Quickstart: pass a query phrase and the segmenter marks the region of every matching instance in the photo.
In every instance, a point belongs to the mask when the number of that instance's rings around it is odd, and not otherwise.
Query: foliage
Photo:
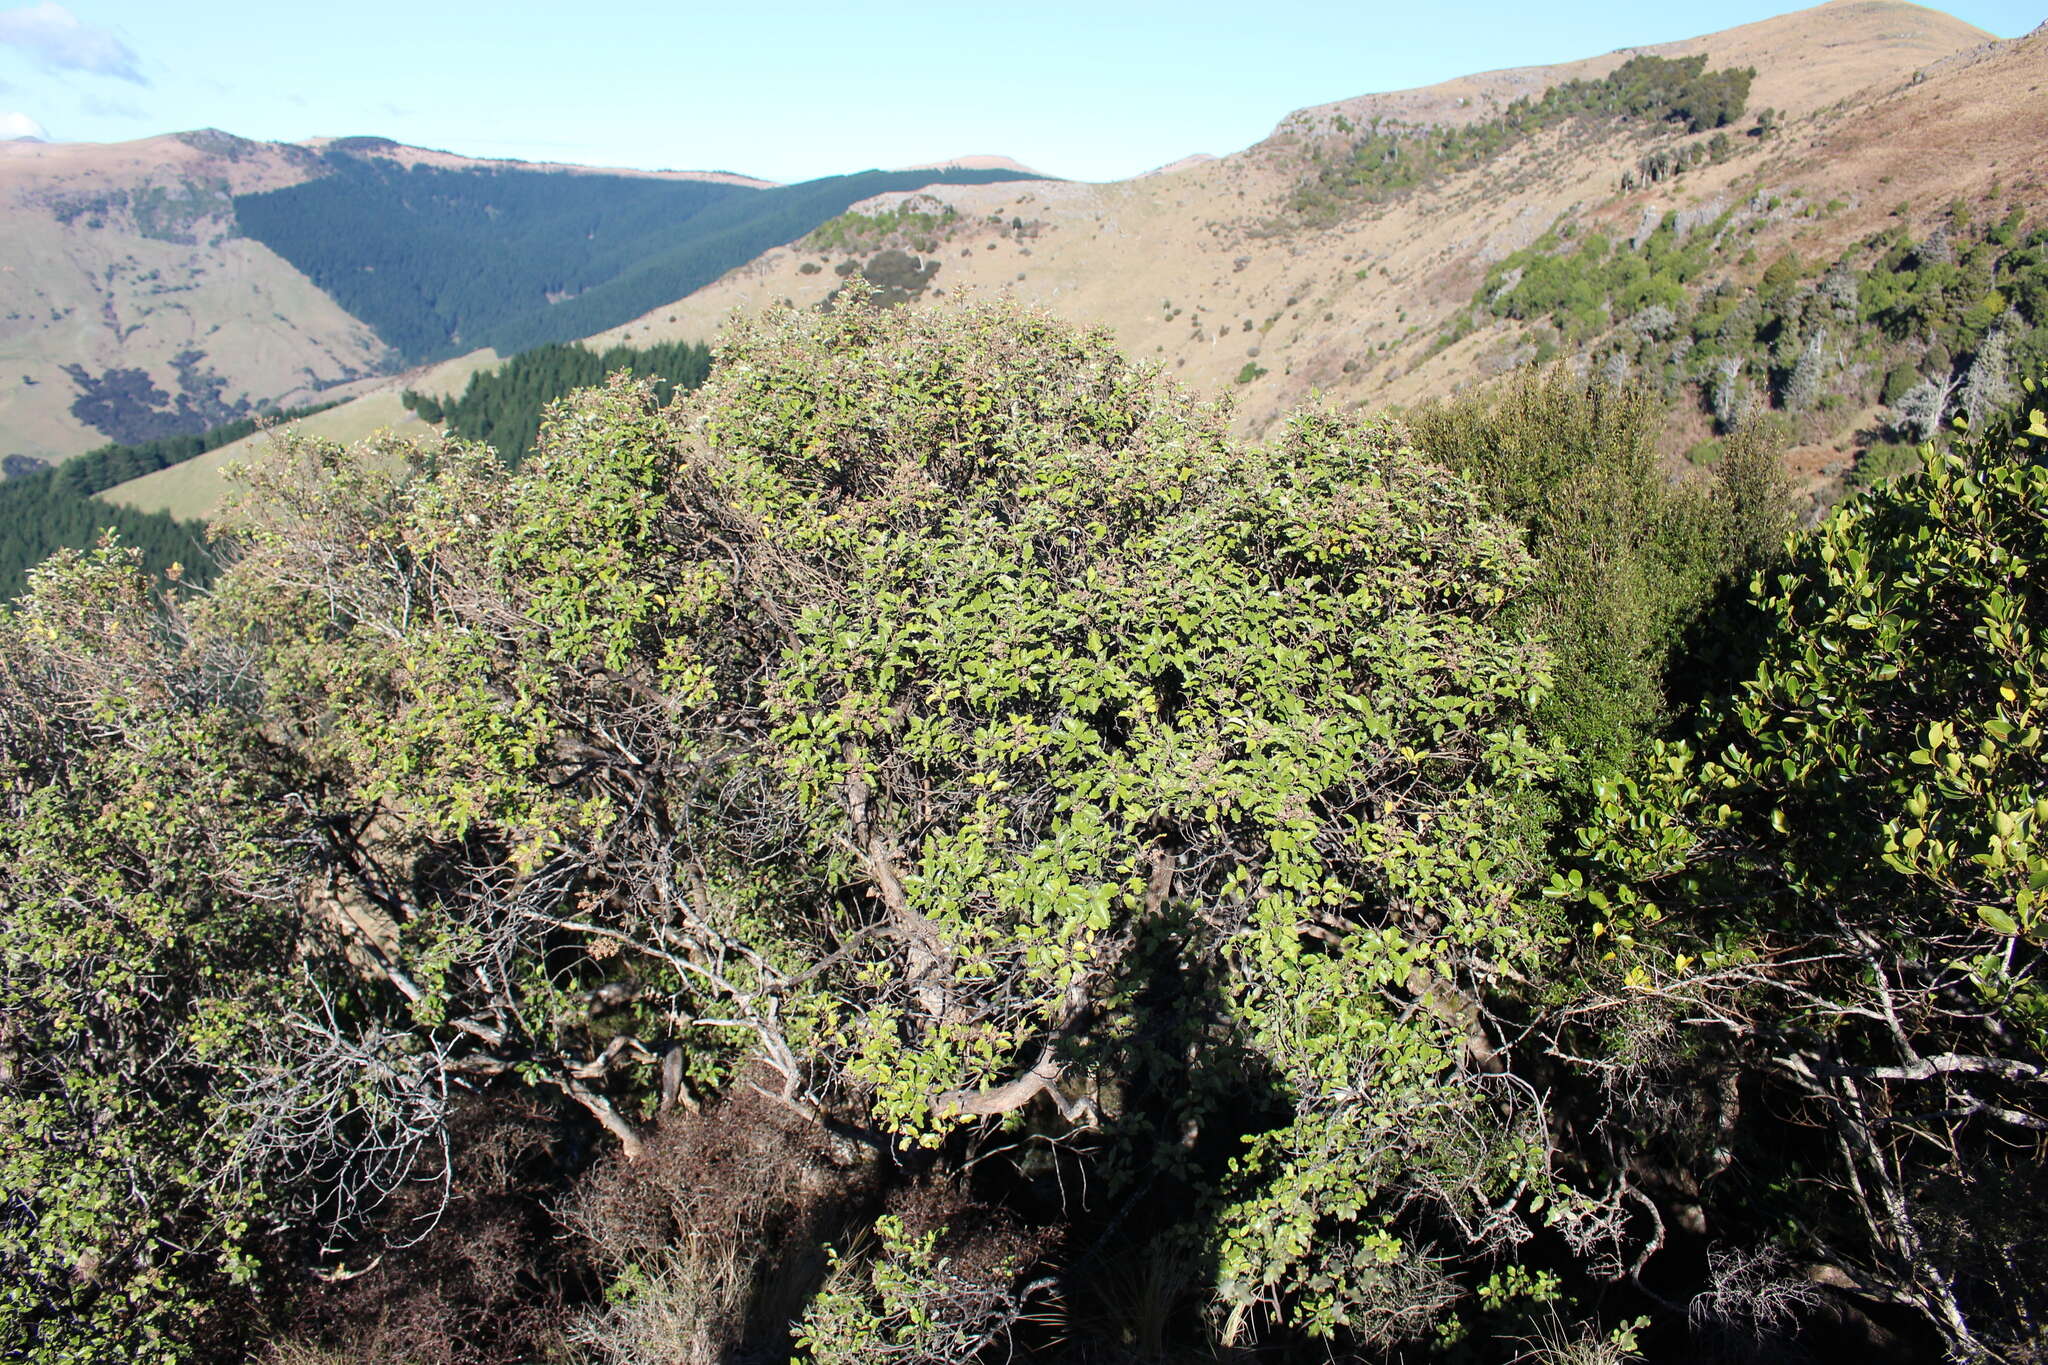
[[[285,188],[235,197],[240,229],[288,260],[413,364],[487,346],[511,354],[604,331],[673,301],[770,248],[798,237],[871,195],[940,183],[980,184],[1023,178],[1009,171],[866,172],[768,188],[643,176],[405,165],[388,157],[330,147],[324,175]]]
[[[16,596],[26,587],[28,571],[61,549],[89,549],[104,531],[116,531],[123,543],[142,551],[144,568],[154,577],[162,577],[177,563],[182,582],[204,588],[213,578],[213,555],[205,548],[203,528],[159,513],[144,513],[98,500],[92,496],[129,480],[238,441],[259,429],[259,418],[244,418],[196,435],[169,436],[135,445],[105,445],[51,467],[0,482],[0,602]],[[275,421],[291,421],[326,409],[330,403],[276,413]]]
[[[178,391],[175,397],[161,389],[148,371],[138,367],[112,367],[97,376],[76,362],[62,367],[78,391],[69,409],[76,421],[120,442],[145,444],[186,433],[199,432],[243,419],[252,406],[246,397],[230,402],[223,397],[228,381],[208,367],[206,355],[190,347],[170,358]]]
[[[1528,559],[1467,486],[1402,448],[1394,431],[1307,414],[1270,448],[1234,446],[1220,418],[1089,337],[1002,304],[932,315],[878,314],[857,297],[834,314],[738,324],[701,396],[664,410],[623,381],[578,400],[509,482],[485,454],[455,445],[402,482],[314,444],[268,472],[242,523],[253,549],[221,587],[223,617],[259,646],[271,713],[360,823],[383,811],[384,847],[347,850],[359,879],[384,885],[402,931],[380,949],[390,1008],[452,1065],[555,1086],[637,1153],[640,1104],[662,1047],[702,1085],[759,1066],[789,1106],[935,1150],[1048,1099],[1064,1125],[1119,1130],[1104,1169],[1128,1173],[1158,1123],[1252,1127],[1257,1139],[1210,1215],[1231,1246],[1233,1307],[1325,1332],[1351,1320],[1366,1292],[1410,1335],[1444,1303],[1442,1257],[1490,1255],[1520,1224],[1489,1215],[1450,1249],[1412,1225],[1418,1169],[1451,1220],[1502,1190],[1548,1180],[1534,1108],[1464,1058],[1487,1053],[1487,963],[1533,962],[1543,927],[1511,907],[1536,868],[1549,761],[1519,728],[1547,673],[1542,653],[1494,623],[1527,586]],[[1120,1040],[1157,1029],[1135,978],[1160,946],[1218,984],[1176,1024],[1218,1039],[1161,1074],[1131,1073]],[[1330,1269],[1352,1229],[1397,1276]],[[1400,1167],[1368,1153],[1388,1122],[1415,1136]],[[1228,1098],[1261,1075],[1272,1113],[1249,1116]],[[702,1020],[662,1043],[663,1020]],[[1330,1180],[1333,1143],[1352,1178]]]
[[[864,254],[902,241],[935,243],[958,219],[957,210],[951,205],[919,197],[870,214],[851,210],[825,222],[803,239],[802,246],[812,250]],[[931,251],[932,245],[916,245],[917,250]]]
[[[57,557],[0,631],[0,1349],[46,1362],[231,1356],[273,1313],[295,1350],[474,1360],[483,1342],[578,1342],[607,1359],[725,1360],[785,1347],[792,1320],[815,1361],[942,1360],[1026,1350],[1134,1245],[1158,1267],[1142,1341],[1286,1355],[1532,1352],[1614,1360],[1693,1332],[1702,1350],[1798,1330],[1840,1286],[1921,1310],[1957,1352],[2022,1350],[2039,1278],[2039,1167],[2023,1138],[2042,1126],[2040,759],[2044,419],[1990,422],[1912,475],[1853,497],[1779,561],[1776,466],[1744,432],[1728,438],[1711,492],[1666,487],[1650,462],[1646,399],[1553,374],[1398,425],[1304,410],[1264,446],[1095,335],[1008,302],[885,312],[856,280],[833,310],[738,319],[706,384],[659,400],[628,374],[552,406],[538,448],[514,468],[474,442],[279,443],[230,514],[236,557],[205,601],[153,603],[128,551]],[[464,1125],[518,1095],[531,1115],[501,1150]],[[1717,598],[1755,567],[1747,615]]]
[[[297,421],[338,405],[335,401],[241,418],[196,434],[169,436],[132,445],[108,444],[67,459],[58,466],[60,483],[80,496],[95,494],[161,469],[179,464],[252,435],[267,424]]]
[[[870,288],[867,298],[877,307],[894,307],[913,301],[921,296],[939,271],[942,263],[935,257],[921,257],[900,249],[892,247],[879,251],[857,267],[860,276]],[[837,305],[841,291],[833,290],[822,306],[828,310]],[[850,274],[854,261],[842,265],[842,273]]]
[[[952,1260],[936,1249],[948,1230],[943,1226],[914,1235],[898,1215],[884,1214],[873,1227],[878,1246],[860,1262],[832,1252],[827,1283],[810,1303],[793,1333],[800,1357],[816,1365],[949,1365],[973,1359],[993,1343],[1003,1340],[1023,1307],[1007,1281],[1018,1267],[998,1266],[995,1274],[963,1275]]]
[[[234,1177],[244,1126],[228,1103],[232,1077],[261,1053],[294,940],[287,898],[286,812],[270,798],[271,769],[217,660],[193,655],[155,619],[135,552],[109,547],[86,554],[63,551],[35,573],[29,595],[0,617],[0,1137],[0,1350],[29,1362],[172,1361],[206,1338],[231,1344],[242,1329],[266,1193],[256,1170]]]
[[[2048,362],[2048,229],[2027,227],[2021,209],[1973,226],[1969,215],[1948,212],[1916,243],[1902,226],[1853,245],[1830,263],[1780,255],[1750,288],[1736,274],[1741,258],[1778,209],[1775,198],[1731,209],[1704,223],[1673,212],[1625,245],[1566,221],[1489,270],[1469,309],[1452,319],[1444,345],[1492,317],[1548,322],[1617,373],[1635,376],[1669,402],[1691,394],[1725,432],[1781,415],[1809,440],[1839,433],[1830,408],[1882,402],[1893,434],[1911,444],[1945,437],[1947,416],[1959,410],[1979,422],[2013,398],[2012,378]]]
[[[1813,1165],[1823,1181],[1807,1199],[1772,1202],[1797,1248],[1841,1264],[1857,1283],[1920,1309],[1959,1357],[1978,1358],[2036,1346],[2040,1240],[2013,1209],[2034,1207],[2042,1192],[2030,1135],[2047,1125],[2048,998],[2040,981],[2044,927],[2042,716],[2048,707],[2040,565],[2048,554],[2048,437],[2038,388],[2028,385],[2029,406],[1940,452],[1924,447],[1920,470],[1852,496],[1801,544],[1789,571],[1752,589],[1770,625],[1751,682],[1703,714],[1695,739],[1658,748],[1633,779],[1609,784],[1582,840],[1589,869],[1607,889],[1590,896],[1637,992],[1668,996],[1730,1061],[1813,1112],[1832,1138],[1808,1155],[1768,1155],[1770,1135],[1755,1135],[1753,1186]]]
[[[1775,451],[1750,439],[1730,441],[1711,485],[1669,483],[1654,452],[1659,409],[1651,393],[1581,380],[1563,368],[1522,372],[1497,392],[1423,406],[1409,417],[1418,446],[1433,458],[1468,475],[1484,493],[1490,509],[1526,530],[1529,548],[1542,566],[1535,590],[1522,605],[1529,623],[1552,640],[1557,683],[1535,713],[1539,728],[1586,761],[1578,786],[1643,745],[1674,713],[1664,673],[1673,666],[1683,640],[1723,586],[1757,568],[1789,527],[1786,494]]]
[[[164,513],[144,513],[77,492],[64,481],[62,465],[0,482],[0,602],[24,593],[34,567],[61,550],[87,550],[109,531],[142,554],[142,565],[152,579],[165,580],[176,565],[184,582],[203,587],[213,576],[213,563],[201,525],[179,521]]]
[[[1688,302],[1686,287],[1715,262],[1714,248],[1724,222],[1696,233],[1680,234],[1675,214],[1668,214],[1639,246],[1619,246],[1600,234],[1566,236],[1555,230],[1494,266],[1481,292],[1495,316],[1520,319],[1549,318],[1568,339],[1582,340],[1607,328],[1611,323],[1657,308],[1674,314]]]
[[[205,543],[204,527],[159,513],[142,513],[92,496],[133,478],[188,460],[243,438],[259,429],[259,419],[245,418],[197,435],[167,437],[129,446],[107,444],[59,464],[0,482],[0,602],[22,593],[30,570],[61,549],[86,550],[109,530],[141,553],[144,567],[153,578],[165,579],[176,565],[179,581],[200,589],[211,583],[215,560]],[[325,409],[325,404],[277,414],[277,420],[292,420]]]

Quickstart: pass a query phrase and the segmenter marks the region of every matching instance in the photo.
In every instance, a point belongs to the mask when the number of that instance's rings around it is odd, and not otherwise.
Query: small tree
[[[1776,454],[1753,440],[1739,440],[1712,488],[1671,487],[1654,452],[1656,407],[1647,391],[1585,381],[1561,369],[1524,372],[1498,392],[1420,408],[1411,418],[1418,443],[1432,457],[1472,477],[1494,510],[1521,526],[1542,568],[1523,609],[1553,643],[1558,684],[1538,709],[1537,722],[1587,762],[1581,774],[1619,760],[1660,725],[1668,711],[1663,678],[1666,656],[1727,576],[1748,572],[1766,545],[1782,533],[1782,481],[1753,477],[1776,466]]]
[[[2003,329],[1995,329],[1985,336],[1962,384],[1958,399],[1962,414],[1972,428],[1982,427],[1989,418],[2018,396],[2011,375],[2012,364],[2008,336]]]
[[[1808,411],[1817,405],[1823,394],[1827,375],[1834,363],[1825,329],[1817,329],[1809,335],[1786,381],[1783,397],[1786,409],[1795,413]]]
[[[1893,406],[1892,420],[1895,427],[1910,439],[1922,443],[1931,442],[1940,431],[1958,385],[1955,379],[1943,374],[1921,380],[1907,390]]]

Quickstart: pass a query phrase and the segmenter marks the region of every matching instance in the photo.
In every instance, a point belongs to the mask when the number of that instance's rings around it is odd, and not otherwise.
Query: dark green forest
[[[300,185],[234,199],[241,230],[276,251],[414,364],[488,346],[506,354],[595,334],[681,297],[774,246],[798,238],[864,197],[935,183],[982,183],[1023,178],[1009,171],[870,171],[763,189],[641,176],[411,166],[337,146],[327,153],[328,173]]]
[[[0,601],[12,598],[24,589],[28,571],[61,548],[91,548],[103,531],[113,530],[124,544],[138,549],[152,578],[178,563],[189,585],[203,586],[211,580],[212,556],[206,547],[204,527],[159,513],[145,513],[99,500],[93,495],[127,481],[241,440],[259,429],[259,418],[243,418],[195,435],[168,436],[131,445],[108,444],[54,466],[0,482]],[[274,413],[261,420],[291,421],[331,407],[332,403]]]
[[[856,278],[832,309],[737,319],[702,387],[677,394],[622,374],[555,405],[525,460],[459,439],[365,452],[295,437],[249,472],[210,594],[157,593],[133,549],[58,552],[0,617],[0,1355],[50,1365],[253,1361],[274,1365],[995,1365],[2038,1361],[2048,1350],[2041,1133],[2048,1130],[2048,770],[2048,393],[2031,383],[1800,527],[1767,429],[1736,434],[1712,471],[1673,486],[1656,463],[1656,391],[1552,369],[1393,420],[1304,408],[1264,445],[1232,437],[1225,413],[1091,334],[1006,300],[886,311]]]
[[[0,483],[0,598],[13,598],[25,589],[28,571],[61,548],[92,547],[104,531],[113,531],[124,545],[136,548],[150,577],[159,578],[177,563],[197,586],[211,580],[211,562],[203,525],[177,520],[164,513],[144,513],[81,495],[61,482],[53,469]]]
[[[711,367],[711,350],[703,343],[675,342],[640,348],[618,346],[600,353],[579,344],[551,344],[522,353],[499,367],[472,376],[462,396],[445,402],[407,390],[401,395],[405,406],[432,424],[444,424],[451,435],[491,446],[507,464],[517,466],[535,448],[548,406],[576,390],[596,386],[615,372],[650,381],[656,402],[666,403],[677,389],[695,389],[705,382]]]

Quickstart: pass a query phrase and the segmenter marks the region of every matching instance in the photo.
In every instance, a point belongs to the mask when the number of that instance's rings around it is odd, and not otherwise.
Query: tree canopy
[[[1178,1352],[1506,1360],[1536,1341],[1560,1360],[1865,1339],[2015,1359],[2031,1348],[2038,1162],[2009,1139],[2045,1124],[2039,993],[2042,417],[1987,425],[1896,484],[1852,498],[1777,558],[1766,462],[1698,497],[1652,486],[1626,397],[1554,377],[1422,423],[1434,461],[1401,425],[1306,409],[1263,445],[1106,339],[1005,301],[881,311],[854,281],[833,310],[739,319],[702,388],[666,397],[626,373],[556,404],[516,469],[477,443],[282,441],[219,528],[234,552],[210,594],[153,603],[129,550],[59,554],[0,627],[0,1341],[33,1361],[280,1359],[714,1361],[797,1351],[816,1363],[1161,1359]],[[1606,564],[1643,628],[1612,642],[1578,612]],[[1676,661],[1708,659],[1742,687],[1687,686]],[[1709,605],[1754,570],[1747,614]]]

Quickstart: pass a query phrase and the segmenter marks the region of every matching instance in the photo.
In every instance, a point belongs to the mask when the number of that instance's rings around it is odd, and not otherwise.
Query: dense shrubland
[[[1719,437],[1750,427],[1778,440],[1850,439],[1868,452],[1847,478],[1857,487],[1917,466],[1917,445],[1946,439],[1957,414],[1978,426],[2015,398],[2017,377],[2048,367],[2048,226],[2028,223],[2024,209],[1975,211],[1958,201],[1915,236],[1904,221],[1853,244],[1833,260],[1778,256],[1751,285],[1742,268],[1757,261],[1753,243],[1781,214],[1823,214],[1827,207],[1762,196],[1714,215],[1669,213],[1625,242],[1566,223],[1491,268],[1471,307],[1447,328],[1442,345],[1461,338],[1494,317],[1538,325],[1540,355],[1564,347],[1589,354],[1600,373],[1615,384],[1636,383],[1712,417]],[[1697,452],[1703,463],[1720,458],[1719,438]],[[1862,427],[1867,409],[1883,407],[1875,427]]]
[[[735,327],[705,388],[661,404],[627,377],[564,402],[516,470],[476,444],[357,452],[299,440],[250,476],[213,594],[153,603],[127,550],[58,555],[0,626],[0,1341],[21,1358],[639,1362],[1275,1359],[1715,1359],[1844,1349],[2027,1360],[2039,1349],[2036,1137],[2043,1119],[2039,921],[2044,484],[2039,396],[1788,543],[1769,459],[1745,447],[1701,493],[1655,479],[1642,400],[1553,376],[1397,426],[1305,411],[1265,447],[1098,337],[1008,305],[879,312],[854,287],[830,314],[773,314]]]
[[[1753,436],[1736,441],[1710,483],[1672,483],[1655,449],[1661,406],[1647,388],[1602,386],[1561,368],[1520,372],[1497,391],[1420,406],[1408,418],[1417,446],[1425,455],[1472,480],[1493,512],[1524,528],[1540,573],[1517,609],[1529,630],[1545,637],[1554,649],[1555,685],[1535,709],[1536,723],[1582,760],[1566,784],[1578,792],[1671,724],[1677,706],[1700,693],[1701,647],[1734,584],[1768,563],[1791,523],[1777,449]]]
[[[957,209],[933,197],[918,195],[886,209],[868,213],[850,211],[833,218],[808,234],[800,244],[811,250],[864,254],[893,246],[906,246],[922,254],[935,250],[942,235],[947,235],[959,220]]]

